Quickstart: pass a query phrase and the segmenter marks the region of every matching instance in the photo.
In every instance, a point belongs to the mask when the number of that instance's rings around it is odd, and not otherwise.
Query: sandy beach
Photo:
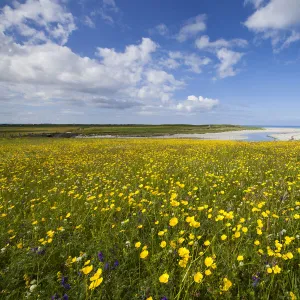
[[[249,140],[253,140],[253,137],[261,136],[261,140],[276,140],[283,141],[296,140],[300,140],[300,128],[273,128],[267,127],[261,130],[253,130],[231,131],[217,133],[195,134],[179,134],[150,137],[160,139],[183,138],[202,139],[206,140],[242,140],[246,141]],[[123,136],[103,135],[95,135],[93,136],[77,136],[77,138],[144,138],[142,137]]]

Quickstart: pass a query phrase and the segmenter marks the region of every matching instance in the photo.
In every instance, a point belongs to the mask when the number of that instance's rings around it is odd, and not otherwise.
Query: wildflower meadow
[[[222,299],[299,299],[300,234],[299,230],[300,206],[300,142],[236,142],[181,140],[133,139],[82,140],[76,139],[0,139],[0,299],[114,299],[161,300]]]

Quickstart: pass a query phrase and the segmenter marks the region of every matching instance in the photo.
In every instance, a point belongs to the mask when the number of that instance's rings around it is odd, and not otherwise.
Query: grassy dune
[[[40,136],[69,137],[77,135],[107,135],[130,136],[149,136],[170,135],[175,134],[208,133],[242,130],[245,129],[259,129],[255,127],[249,127],[234,125],[182,125],[177,125],[0,125],[0,137]]]
[[[258,143],[223,142],[180,140],[83,140],[41,139],[0,139],[0,299],[94,299],[181,299],[295,299],[299,294],[299,268],[300,144],[296,142]]]

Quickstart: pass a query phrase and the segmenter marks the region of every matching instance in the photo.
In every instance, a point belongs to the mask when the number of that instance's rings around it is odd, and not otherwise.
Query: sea
[[[246,135],[247,137],[246,141],[274,141],[274,138],[267,136],[271,133],[267,133],[257,132],[257,134],[254,130],[254,132]],[[249,126],[253,127],[253,126],[257,127],[268,128],[283,128],[281,129],[288,128],[300,128],[300,126],[291,126],[273,125],[246,125],[244,126]]]

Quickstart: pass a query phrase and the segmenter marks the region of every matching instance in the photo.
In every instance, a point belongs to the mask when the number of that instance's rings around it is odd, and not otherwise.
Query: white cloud
[[[188,20],[186,22],[181,28],[179,32],[176,37],[176,38],[179,42],[183,42],[190,38],[191,38],[197,35],[198,33],[206,30],[206,22],[205,24],[206,17],[203,13],[202,15],[199,15]]]
[[[246,5],[248,4],[252,4],[256,9],[260,7],[264,2],[264,0],[245,0],[244,4]]]
[[[188,96],[187,100],[181,102],[176,105],[176,110],[180,111],[181,112],[187,112],[189,113],[197,111],[207,111],[211,110],[219,105],[219,100],[217,99],[205,98],[201,96],[197,97],[198,96],[190,95],[192,96]]]
[[[116,12],[120,10],[119,9],[116,4],[115,1],[116,0],[103,0],[104,7],[108,7],[107,8],[112,10]]]
[[[67,42],[69,36],[76,28],[72,14],[67,12],[63,6],[61,1],[57,0],[26,0],[28,1],[22,4],[13,0],[12,7],[7,5],[4,7],[0,13],[0,32],[5,32],[8,30],[15,30],[22,36],[26,38],[31,42],[53,40],[63,44]],[[41,28],[38,30],[31,24],[33,24]]]
[[[197,39],[196,38],[195,44],[198,49],[205,50],[203,49],[210,50],[214,50],[225,47],[227,48],[238,47],[245,47],[249,44],[248,43],[246,40],[242,39],[233,39],[231,40],[219,39],[215,41],[211,42],[209,37],[206,35],[204,35]]]
[[[241,59],[244,54],[239,52],[232,51],[225,48],[221,49],[217,51],[217,56],[220,61],[220,63],[218,66],[218,75],[220,78],[224,78],[236,75],[237,71],[234,67]]]
[[[92,59],[88,57],[82,57],[74,53],[70,48],[48,41],[43,44],[30,44],[22,45],[17,43],[10,37],[0,31],[0,82],[8,83],[0,87],[1,94],[11,95],[12,99],[22,99],[31,103],[47,101],[60,101],[72,103],[89,103],[106,108],[124,108],[144,105],[147,101],[160,103],[168,101],[172,96],[175,90],[182,87],[182,82],[175,79],[173,75],[161,70],[154,69],[151,65],[152,55],[157,50],[157,45],[150,38],[143,38],[140,44],[127,46],[122,53],[109,48],[97,48],[98,59]],[[6,89],[8,84],[15,94]]]
[[[95,28],[95,24],[91,18],[89,16],[85,16],[83,22],[85,25],[91,28]]]
[[[101,0],[99,4],[99,7],[91,12],[90,14],[92,17],[99,16],[101,17],[103,21],[110,25],[114,25],[116,17],[120,16],[119,11],[120,13],[120,10],[116,4],[114,0]]]
[[[177,51],[170,51],[168,54],[168,58],[161,60],[160,64],[167,68],[171,69],[175,69],[181,66],[183,66],[187,67],[189,72],[190,71],[196,73],[201,73],[202,69],[203,66],[207,65],[212,61],[207,57],[200,57],[197,55],[193,53],[185,53]]]
[[[246,20],[245,24],[248,29],[260,34],[262,38],[266,39],[270,38],[273,46],[278,48],[274,51],[279,51],[291,44],[291,42],[295,42],[298,40],[297,35],[298,35],[297,31],[299,27],[300,23],[300,5],[299,0],[271,0],[264,6],[259,6],[255,12]],[[279,42],[284,44],[280,47],[278,47]],[[290,36],[286,39],[286,35],[289,33]]]
[[[264,31],[270,29],[288,29],[293,26],[300,24],[300,7],[299,0],[272,0],[265,6],[260,8],[253,13],[247,20],[245,24],[249,29],[257,31]]]
[[[281,47],[281,49],[289,47],[290,45],[291,44],[300,40],[300,33],[298,32],[293,31],[291,34],[285,41]]]
[[[162,23],[156,26],[152,29],[149,30],[150,34],[158,34],[162,36],[168,36],[169,32],[169,30],[167,26],[164,24]]]

